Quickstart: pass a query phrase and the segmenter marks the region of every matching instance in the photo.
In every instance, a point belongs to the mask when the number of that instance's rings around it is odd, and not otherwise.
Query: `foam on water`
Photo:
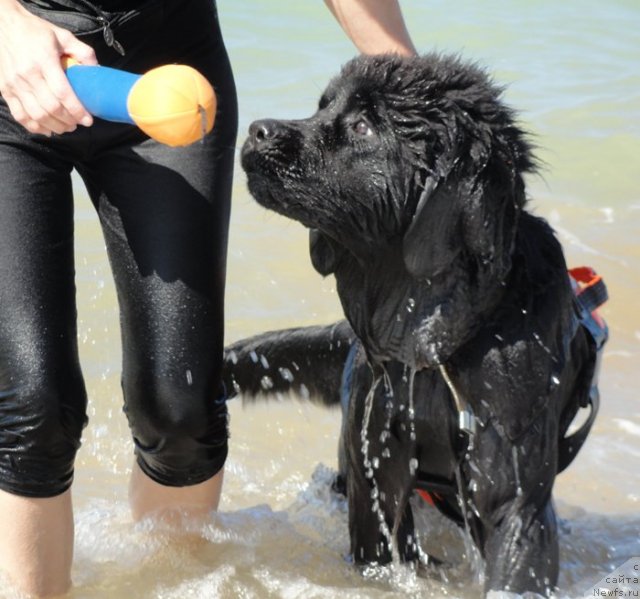
[[[76,552],[73,570],[75,586],[71,594],[74,599],[110,599],[120,597],[182,599],[186,597],[199,598],[325,597],[338,599],[422,597],[472,599],[481,597],[482,572],[477,568],[482,562],[462,531],[417,497],[411,498],[423,550],[444,561],[448,566],[442,570],[426,572],[399,565],[358,570],[349,559],[347,501],[330,489],[336,471],[319,463],[303,487],[288,505],[276,510],[265,504],[214,514],[205,522],[184,527],[188,534],[177,534],[175,529],[150,521],[133,524],[125,502],[92,499],[76,513]],[[582,593],[609,572],[638,553],[638,535],[640,520],[638,515],[602,515],[560,502],[558,508],[560,517],[561,574],[557,598],[579,599]],[[4,584],[0,583],[2,596],[18,599]],[[494,599],[509,596],[495,594]]]
[[[472,571],[478,561],[460,530],[417,497],[412,500],[423,549],[449,564],[441,571],[419,572],[398,564],[387,567],[356,569],[347,558],[349,548],[346,500],[330,489],[335,470],[319,463],[306,485],[284,509],[274,510],[266,504],[215,514],[205,523],[185,527],[188,534],[176,535],[176,530],[150,521],[132,524],[126,503],[93,500],[76,515],[76,553],[73,571],[75,586],[71,596],[75,598],[151,597],[168,599],[226,597],[325,597],[348,598],[371,597],[446,597],[468,599],[481,597],[481,572]],[[640,516],[606,517],[560,503],[561,570],[559,598],[577,598],[596,581],[637,553]]]

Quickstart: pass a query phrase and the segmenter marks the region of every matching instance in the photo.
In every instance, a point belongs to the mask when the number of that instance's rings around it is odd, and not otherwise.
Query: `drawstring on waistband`
[[[108,14],[88,0],[54,0],[55,4],[69,8],[85,14],[89,12],[94,16],[101,25],[104,39],[107,46],[112,48],[122,56],[126,55],[122,45],[115,38],[111,25]]]
[[[122,56],[125,56],[125,51],[122,45],[116,40],[113,32],[111,28],[108,19],[103,15],[105,14],[96,15],[103,28],[103,35],[106,45],[112,48],[116,51]]]

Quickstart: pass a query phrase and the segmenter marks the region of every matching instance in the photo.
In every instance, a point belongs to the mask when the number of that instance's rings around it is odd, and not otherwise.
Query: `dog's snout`
[[[278,136],[281,132],[283,128],[282,124],[278,121],[273,119],[264,119],[262,120],[254,121],[249,128],[249,134],[254,143],[259,144],[270,140]]]

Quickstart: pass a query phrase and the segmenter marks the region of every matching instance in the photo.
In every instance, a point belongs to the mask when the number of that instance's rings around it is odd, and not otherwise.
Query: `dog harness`
[[[560,440],[557,473],[563,472],[573,460],[589,434],[599,408],[598,376],[602,357],[602,350],[608,338],[608,329],[597,309],[607,301],[608,295],[604,281],[592,268],[583,266],[570,269],[568,273],[574,293],[574,307],[579,324],[588,332],[595,355],[595,360],[589,392],[580,402],[580,408],[590,408],[590,414],[578,430]],[[476,419],[471,407],[456,390],[445,366],[441,365],[440,370],[453,398],[458,414],[458,441],[456,465],[456,481],[435,480],[431,477],[423,476],[416,481],[416,491],[424,501],[461,523],[465,522],[465,514],[457,512],[444,497],[460,494],[463,505],[466,505],[465,489],[458,482],[460,465],[467,452],[472,449],[476,426]]]
[[[562,472],[573,460],[586,439],[598,412],[600,400],[598,385],[599,372],[602,359],[603,348],[608,338],[608,328],[604,320],[598,312],[598,308],[608,300],[608,293],[603,279],[590,267],[579,267],[568,270],[574,292],[574,305],[580,324],[588,331],[595,355],[595,359],[589,392],[580,404],[581,408],[590,408],[589,417],[575,433],[562,439],[559,444],[558,472]]]

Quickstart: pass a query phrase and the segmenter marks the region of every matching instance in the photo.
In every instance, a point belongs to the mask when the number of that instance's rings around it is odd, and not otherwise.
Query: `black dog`
[[[536,171],[531,149],[496,87],[482,70],[457,59],[433,54],[418,58],[361,57],[349,62],[323,95],[317,113],[305,121],[254,121],[241,155],[251,193],[261,205],[299,221],[311,229],[311,259],[320,274],[333,274],[348,323],[270,333],[239,342],[227,349],[227,383],[247,394],[292,390],[321,395],[327,405],[349,398],[343,430],[341,472],[346,477],[352,554],[357,563],[387,563],[395,556],[408,562],[419,558],[409,498],[416,488],[428,490],[439,509],[468,529],[486,561],[485,589],[550,594],[558,577],[558,539],[552,497],[555,475],[570,462],[587,435],[597,409],[596,358],[607,331],[590,317],[591,307],[573,291],[560,245],[546,222],[526,212],[523,174]],[[580,406],[591,406],[590,417],[577,434],[565,436]]]

